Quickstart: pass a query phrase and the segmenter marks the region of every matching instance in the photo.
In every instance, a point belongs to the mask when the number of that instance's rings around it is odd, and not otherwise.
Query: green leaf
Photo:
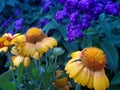
[[[5,81],[5,82],[2,87],[2,90],[9,90],[7,89],[12,90],[17,90],[15,83],[10,81]]]
[[[4,73],[0,75],[0,87],[2,87],[3,83],[7,81],[7,80],[11,80],[12,78],[12,72],[13,71],[9,70]]]
[[[75,90],[81,90],[81,86],[77,84],[76,83]]]
[[[0,14],[5,6],[5,0],[0,0]]]
[[[39,70],[36,68],[32,68],[32,77],[36,79],[39,77]]]
[[[69,51],[73,51],[78,50],[78,44],[74,42],[72,42],[62,41],[62,45]]]
[[[100,22],[104,22],[106,15],[105,17],[105,13],[103,13],[99,15],[99,20]]]
[[[111,82],[112,85],[115,85],[120,84],[120,70],[113,78]]]
[[[85,31],[85,35],[93,35],[97,34],[97,30],[95,30],[95,29],[91,27],[86,30]]]
[[[58,29],[62,36],[66,41],[67,38],[67,32],[66,25],[59,24],[58,27]]]
[[[45,25],[43,29],[47,35],[49,32],[49,30],[53,29],[57,29],[58,27],[58,25],[54,20]]]
[[[118,65],[118,61],[119,59],[117,50],[115,46],[110,42],[109,41],[108,39],[103,39],[101,43],[100,41],[99,43],[101,47],[104,51],[107,57],[107,63],[111,69],[115,71]]]
[[[83,38],[83,39],[81,43],[81,47],[82,49],[87,47],[92,46],[92,40],[91,39]]]
[[[120,45],[120,36],[118,35],[114,35],[110,36],[110,39],[109,39],[111,42],[112,43],[115,45]]]
[[[15,6],[16,0],[7,0],[6,3],[6,4],[11,6]]]
[[[23,73],[24,68],[23,63],[21,63],[18,68],[17,71],[17,80],[18,84],[20,84],[22,79]]]

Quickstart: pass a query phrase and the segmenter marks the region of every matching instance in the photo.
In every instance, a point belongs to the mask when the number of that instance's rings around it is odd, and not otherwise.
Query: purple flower
[[[87,11],[91,9],[92,7],[93,6],[94,6],[95,1],[93,0],[80,0],[78,3],[78,9],[80,9],[82,11]]]
[[[44,19],[39,21],[39,23],[38,27],[43,28],[49,21],[50,20],[46,18]]]
[[[91,9],[92,14],[97,15],[101,14],[103,11],[103,5],[101,4],[96,4],[94,8]]]
[[[70,7],[74,8],[77,7],[78,1],[79,0],[66,0],[65,5],[66,7]]]
[[[9,18],[2,23],[1,27],[7,27],[8,26],[12,23],[13,19],[11,16],[10,18]]]
[[[12,30],[9,30],[8,34],[9,33],[13,34],[12,35],[16,33]]]
[[[78,38],[79,36],[80,38],[83,37],[83,33],[81,31],[79,27],[75,27],[75,25],[74,25],[71,23],[70,23],[67,28],[68,32],[67,31],[68,41],[70,41],[70,42]]]
[[[41,0],[41,4],[43,8],[44,12],[48,12],[49,11],[51,6],[53,6],[53,2],[50,0]]]
[[[94,16],[90,13],[87,13],[83,15],[81,19],[83,21],[91,21],[93,17]]]
[[[102,4],[106,4],[111,3],[114,1],[112,0],[100,0]]]
[[[119,15],[120,13],[120,5],[119,5],[115,3],[110,3],[112,4],[107,4],[105,7],[105,11],[107,14],[111,14],[115,16]]]
[[[79,16],[79,12],[77,11],[73,13],[70,15],[70,20],[72,23],[76,23],[78,20]]]
[[[82,30],[84,30],[91,26],[91,22],[89,21],[82,21],[81,24]]]
[[[60,4],[64,5],[66,1],[67,0],[56,0],[56,2],[60,2]]]
[[[62,22],[63,18],[64,18],[69,14],[64,10],[60,11],[57,11],[55,15],[55,20],[59,22]]]
[[[17,9],[16,11],[15,9],[14,15],[15,17],[21,14],[21,10]]]
[[[16,30],[20,30],[22,28],[23,20],[24,22],[23,18],[18,19],[15,23],[14,28]]]

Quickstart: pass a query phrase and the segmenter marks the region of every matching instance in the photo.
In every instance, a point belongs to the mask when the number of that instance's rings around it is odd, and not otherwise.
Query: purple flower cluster
[[[42,5],[44,12],[48,12],[49,11],[51,6],[53,6],[53,2],[50,0],[40,0],[40,4]]]
[[[59,0],[59,1],[63,6],[64,4],[63,10],[56,12],[55,19],[55,20],[59,22],[63,22],[64,18],[69,17],[70,22],[67,29],[68,30],[67,33],[69,41],[71,41],[75,40],[75,39],[83,36],[83,30],[84,30],[91,26],[91,22],[92,20],[96,20],[98,19],[100,14],[104,13],[108,15],[112,15],[116,16],[120,14],[120,5],[116,4],[113,0]]]
[[[16,21],[14,25],[14,29],[17,31],[21,29],[22,28],[23,20],[24,22],[23,18],[21,18],[17,20]]]

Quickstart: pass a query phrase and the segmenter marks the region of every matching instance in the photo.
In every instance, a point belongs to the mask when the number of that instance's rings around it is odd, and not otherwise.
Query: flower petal
[[[95,71],[94,74],[94,83],[93,83],[95,90],[105,90],[109,85],[109,81],[106,75],[105,74],[104,68],[103,70],[99,71]]]

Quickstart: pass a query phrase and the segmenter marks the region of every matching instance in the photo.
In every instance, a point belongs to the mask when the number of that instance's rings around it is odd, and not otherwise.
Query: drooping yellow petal
[[[21,56],[16,56],[16,58],[14,58],[13,63],[14,66],[18,67],[23,60],[25,58]]]
[[[48,45],[46,45],[42,42],[38,42],[35,44],[37,51],[38,49],[39,53],[43,53],[48,51],[49,48],[46,46]]]
[[[85,67],[81,70],[80,75],[80,77],[78,83],[79,84],[81,84],[83,86],[87,85],[88,82],[90,77],[90,70],[86,67]]]
[[[91,69],[90,73],[90,77],[88,82],[87,87],[91,89],[93,88],[93,81],[94,77],[93,79],[94,75],[94,73]]]
[[[93,83],[94,87],[95,90],[105,90],[109,85],[109,81],[106,75],[105,74],[104,69],[100,71],[95,71],[94,74],[94,79]]]
[[[29,56],[33,56],[36,51],[35,45],[32,43],[26,42],[24,49],[24,55]]]
[[[42,42],[50,48],[53,48],[53,46],[57,46],[57,41],[52,37],[47,37],[43,39]]]
[[[77,74],[78,74],[81,69],[82,67],[83,69],[83,66],[80,61],[76,61],[78,62],[73,62],[66,65],[65,69],[67,72],[68,74],[69,72],[69,77],[71,78],[75,76]]]
[[[23,63],[24,67],[28,67],[30,64],[30,58],[29,57],[25,57],[23,61]]]
[[[36,59],[37,60],[39,60],[40,56],[38,52],[36,51],[32,57]]]

